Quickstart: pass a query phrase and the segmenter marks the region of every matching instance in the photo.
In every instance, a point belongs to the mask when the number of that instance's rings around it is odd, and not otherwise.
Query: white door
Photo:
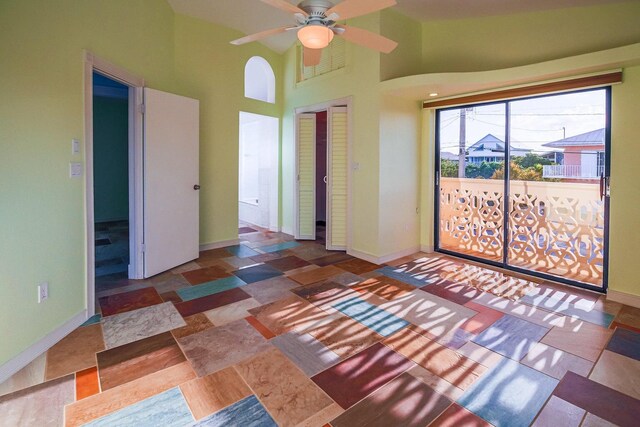
[[[299,114],[296,119],[297,121],[297,133],[296,137],[297,143],[297,210],[295,236],[296,239],[307,240],[315,240],[315,221],[315,179],[316,122],[316,118],[315,114]]]
[[[346,107],[331,107],[328,111],[328,183],[327,187],[328,213],[326,245],[328,250],[347,250],[347,209],[348,191],[347,187],[348,155],[348,116]]]
[[[199,182],[199,101],[189,98],[152,89],[144,88],[145,112],[144,135],[144,277],[150,277],[197,258],[199,253],[199,192],[197,191]]]

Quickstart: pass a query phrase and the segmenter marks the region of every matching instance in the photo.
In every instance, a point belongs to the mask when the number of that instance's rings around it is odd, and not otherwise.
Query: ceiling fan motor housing
[[[330,1],[324,0],[305,0],[298,4],[298,7],[303,10],[309,15],[307,19],[308,22],[319,21],[326,21],[326,11],[334,6]]]

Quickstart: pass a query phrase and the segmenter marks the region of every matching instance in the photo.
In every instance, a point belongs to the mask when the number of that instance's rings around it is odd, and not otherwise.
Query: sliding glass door
[[[545,277],[599,290],[606,288],[606,256],[608,201],[609,135],[608,115],[610,91],[606,89],[591,90],[441,110],[437,114],[437,151],[436,180],[437,190],[436,241],[438,250]]]

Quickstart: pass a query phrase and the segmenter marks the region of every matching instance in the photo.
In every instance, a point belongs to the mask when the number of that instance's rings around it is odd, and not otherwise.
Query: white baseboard
[[[404,250],[392,253],[382,256],[378,256],[365,252],[352,249],[348,249],[347,252],[348,254],[353,256],[375,264],[383,264],[390,261],[419,252],[420,248],[416,246],[416,247],[409,248]]]
[[[220,248],[228,246],[238,245],[240,243],[240,239],[233,239],[229,240],[217,242],[204,244],[199,245],[199,251],[203,251]]]
[[[612,301],[638,308],[640,308],[640,296],[614,290],[608,289],[607,292],[606,299]]]
[[[421,245],[420,247],[420,251],[422,252],[429,253],[433,253],[434,251],[434,247],[431,245]]]
[[[62,325],[35,343],[12,359],[0,366],[0,382],[1,384],[45,352],[50,348],[61,340],[88,319],[86,308],[74,316]]]

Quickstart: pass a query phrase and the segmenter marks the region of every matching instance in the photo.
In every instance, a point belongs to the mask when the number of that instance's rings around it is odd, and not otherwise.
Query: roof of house
[[[440,153],[440,158],[446,160],[458,160],[460,155],[452,153],[443,151],[441,152]]]
[[[482,138],[478,141],[468,148],[469,152],[473,151],[484,150],[503,152],[505,151],[505,145],[503,141],[491,134],[487,134],[486,136]]]
[[[556,147],[587,146],[603,146],[605,141],[605,128],[595,130],[559,140],[543,144],[543,146],[550,147]]]

